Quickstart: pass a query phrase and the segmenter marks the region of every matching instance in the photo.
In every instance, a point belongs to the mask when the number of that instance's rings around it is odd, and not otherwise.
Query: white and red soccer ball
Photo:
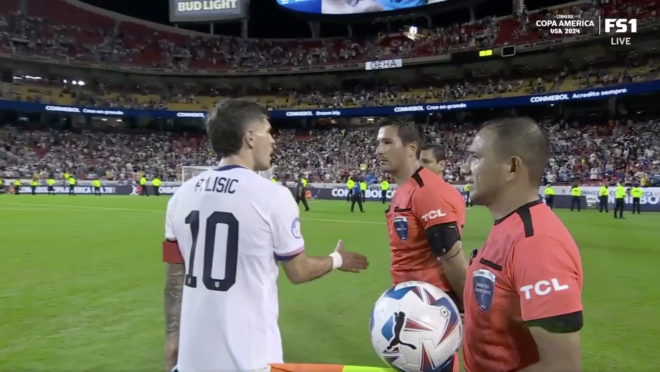
[[[436,287],[427,283],[414,281],[399,284],[384,292],[377,301],[372,312],[370,323],[371,340],[375,351],[384,362],[398,370],[408,372],[430,372],[439,371],[450,362],[462,343],[463,327],[459,311],[452,299],[443,291]]]

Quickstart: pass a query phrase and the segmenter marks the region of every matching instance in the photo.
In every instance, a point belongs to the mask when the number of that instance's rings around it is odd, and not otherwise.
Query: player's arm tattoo
[[[180,322],[182,298],[184,275],[185,277],[185,266],[181,264],[166,263],[166,281],[164,297],[164,306],[166,329],[166,338],[168,339],[173,338],[178,339]]]

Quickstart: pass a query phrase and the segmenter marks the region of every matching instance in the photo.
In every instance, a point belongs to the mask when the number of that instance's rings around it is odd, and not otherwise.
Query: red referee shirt
[[[516,371],[537,363],[539,359],[538,349],[526,323],[582,311],[581,295],[583,283],[581,260],[577,246],[567,229],[555,214],[541,200],[524,206],[496,222],[484,246],[472,260],[468,268],[464,295],[465,317],[463,351],[466,372],[500,372]]]
[[[457,203],[453,187],[436,174],[424,168],[420,167],[410,179],[396,190],[392,198],[390,208],[386,213],[392,261],[391,270],[393,285],[408,281],[422,281],[436,286],[446,292],[452,291],[441,264],[437,256],[431,249],[424,230],[435,225],[456,222],[460,233],[462,221],[464,224],[465,208],[464,203]]]

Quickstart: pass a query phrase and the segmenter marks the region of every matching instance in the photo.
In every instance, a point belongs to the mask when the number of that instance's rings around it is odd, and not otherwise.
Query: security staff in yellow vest
[[[359,187],[360,185],[360,191],[363,203],[367,202],[366,201],[366,196],[367,184],[363,178],[360,182]]]
[[[606,214],[607,212],[608,214],[608,204],[609,192],[608,187],[606,183],[602,183],[601,187],[599,190],[599,213],[602,213],[604,208]]]
[[[50,176],[47,181],[47,189],[48,195],[55,195],[54,190],[55,181],[53,177],[51,176]]]
[[[582,193],[582,191],[578,184],[574,184],[571,189],[571,196],[572,194],[571,203],[571,211],[575,210],[574,209],[574,206],[578,206],[577,207],[578,212],[580,212],[580,207],[581,201],[580,201]]]
[[[14,194],[16,195],[20,195],[20,191],[22,184],[20,180],[21,179],[17,179],[16,181],[15,179],[13,186],[14,184]]]
[[[141,196],[149,196],[148,190],[147,187],[147,179],[145,175],[143,175],[140,177],[139,184],[141,187],[140,197]]]
[[[355,205],[357,203],[359,207],[361,213],[364,213],[364,209],[362,203],[362,198],[359,184],[354,184],[353,190],[351,198],[351,206],[350,210],[353,214]]]
[[[68,195],[73,196],[75,196],[75,192],[76,180],[74,176],[70,175],[68,178],[69,190]]]
[[[151,182],[152,184],[155,196],[160,196],[160,187],[162,183],[162,182],[157,175],[156,177],[153,178]]]
[[[615,194],[615,201],[614,218],[624,219],[623,214],[625,203],[626,190],[622,182],[619,182],[616,189]],[[617,215],[617,212],[619,212],[618,218]]]
[[[381,194],[382,204],[385,204],[386,200],[387,192],[389,190],[390,186],[389,182],[385,179],[383,179],[383,180],[381,183]]]
[[[470,197],[470,193],[469,184],[465,184],[464,188],[466,207],[471,207],[472,205],[472,203]]]
[[[637,212],[637,214],[641,214],[640,202],[643,195],[643,190],[639,187],[636,183],[630,191],[630,193],[633,199],[632,212],[632,214],[636,214],[634,213]]]
[[[94,195],[97,196],[101,196],[101,183],[97,176],[92,182],[92,185],[94,189]]]
[[[272,177],[271,178],[271,182],[276,183],[278,182],[277,178],[278,177],[274,176]]]
[[[546,204],[549,208],[553,209],[555,192],[553,188],[551,183],[547,183],[544,193],[545,195],[545,200]]]
[[[2,179],[0,179],[0,194],[4,192],[4,180]]]
[[[348,191],[347,198],[347,202],[350,202],[351,197],[353,193],[353,189],[355,186],[355,182],[352,178],[352,176],[349,176],[349,177],[346,184]]]
[[[299,204],[302,202],[303,206],[305,207],[305,211],[309,211],[310,209],[307,202],[306,193],[306,187],[308,183],[307,179],[305,177],[301,176],[297,184],[296,189],[296,203]]]
[[[71,175],[67,172],[64,172],[63,175],[64,180],[68,180],[70,176]]]
[[[39,185],[39,183],[37,179],[33,179],[31,182],[31,193],[32,195],[36,195],[36,189]]]

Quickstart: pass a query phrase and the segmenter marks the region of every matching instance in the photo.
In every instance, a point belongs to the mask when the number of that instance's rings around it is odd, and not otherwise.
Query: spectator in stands
[[[44,180],[51,174],[59,175],[70,169],[78,180],[116,180],[127,184],[135,181],[140,169],[150,179],[158,175],[165,181],[179,180],[183,165],[215,165],[216,160],[202,137],[184,136],[168,133],[156,133],[145,135],[89,132],[76,133],[65,131],[25,131],[10,127],[0,127],[0,178],[9,179],[16,177],[30,179],[34,176]],[[542,123],[548,129],[552,156],[544,177],[545,183],[562,183],[599,184],[604,181],[613,183],[622,180],[627,183],[639,182],[646,186],[660,184],[660,120],[637,121],[612,121],[606,125],[585,127],[576,122],[571,123],[564,121]],[[293,181],[304,175],[309,175],[309,182],[345,182],[351,175],[360,179],[368,174],[380,180],[383,176],[376,162],[372,140],[375,128],[357,127],[352,130],[335,128],[311,130],[303,135],[289,130],[280,130],[275,136],[278,143],[274,161],[280,180]],[[428,142],[438,144],[446,155],[445,179],[449,182],[461,182],[460,167],[465,158],[469,140],[474,134],[474,128],[467,124],[451,130],[444,130],[435,125],[422,126]]]

